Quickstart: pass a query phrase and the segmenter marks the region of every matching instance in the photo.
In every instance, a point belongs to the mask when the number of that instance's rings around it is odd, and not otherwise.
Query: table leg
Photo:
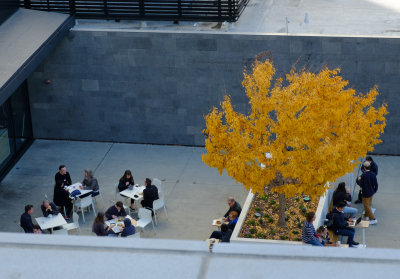
[[[364,249],[366,247],[365,238],[365,229],[364,227],[362,231],[363,235],[363,243]]]

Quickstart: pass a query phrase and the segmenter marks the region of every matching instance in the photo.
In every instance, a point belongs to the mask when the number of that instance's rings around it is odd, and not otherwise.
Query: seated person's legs
[[[347,244],[349,244],[349,246],[353,246],[354,238],[354,234],[355,232],[353,228],[348,228],[344,229],[338,230],[336,234],[339,235],[348,236]]]
[[[211,238],[221,239],[222,237],[222,232],[220,231],[213,231],[213,232],[210,237]]]
[[[322,243],[317,240],[313,240],[305,243],[310,244],[314,246],[324,246]]]
[[[354,218],[358,212],[357,208],[351,207],[345,206],[347,207],[344,207],[343,213],[344,213],[346,217],[350,218]]]

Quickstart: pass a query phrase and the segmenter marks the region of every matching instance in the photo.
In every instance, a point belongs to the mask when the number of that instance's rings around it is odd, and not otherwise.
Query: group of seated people
[[[333,208],[331,212],[326,215],[328,220],[327,225],[321,226],[316,232],[313,223],[315,219],[315,212],[310,212],[308,213],[304,222],[302,232],[302,242],[316,246],[335,246],[338,245],[329,241],[326,236],[329,238],[328,229],[331,229],[335,235],[348,236],[347,243],[350,247],[358,247],[359,243],[354,241],[355,228],[351,225],[355,222],[354,218],[358,212],[356,208],[351,207],[351,196],[344,182],[340,182],[333,195]]]
[[[59,170],[55,176],[54,197],[53,202],[46,200],[44,200],[41,206],[42,212],[44,217],[61,213],[66,220],[70,219],[73,207],[73,203],[69,191],[64,187],[72,185],[72,181],[69,173],[67,170],[65,165],[60,165]],[[145,183],[146,188],[142,192],[143,197],[141,204],[144,208],[152,210],[153,208],[153,202],[159,198],[158,189],[149,178],[146,178]],[[32,221],[33,205],[25,205],[25,212],[21,215],[20,224],[26,233],[43,233],[38,225],[34,225]],[[97,180],[91,170],[84,170],[84,180],[83,178],[81,189],[92,190],[92,192],[86,195],[90,195],[93,197],[99,195],[99,185]],[[118,201],[115,205],[111,206],[105,213],[98,213],[104,215],[108,220],[127,215],[122,202]],[[134,186],[134,181],[130,170],[126,170],[124,174],[119,181],[118,188],[119,192],[126,190],[130,185]],[[95,224],[100,222],[98,221],[103,219],[98,216],[96,217]],[[134,210],[134,201],[132,198],[131,203],[131,210]],[[93,230],[97,235],[104,235],[104,232],[100,231],[96,232]],[[126,227],[130,228],[131,224],[126,225]],[[132,223],[129,219],[125,222]],[[127,230],[132,232],[132,229]]]
[[[122,202],[119,201],[113,206],[108,209],[105,215],[103,212],[99,212],[96,217],[93,224],[92,228],[92,232],[99,236],[117,236],[117,234],[113,232],[113,228],[116,224],[110,224],[110,226],[106,226],[105,223],[106,219],[110,220],[114,219],[118,217],[126,217],[126,213],[122,206]],[[124,218],[124,228],[119,236],[126,237],[135,234],[136,230],[129,218]],[[111,216],[108,214],[112,214]],[[116,210],[112,209],[115,208]]]
[[[229,197],[227,200],[229,207],[228,211],[227,211],[222,219],[222,223],[221,226],[220,231],[217,230],[212,232],[211,236],[210,234],[210,239],[214,238],[215,239],[219,239],[221,243],[222,242],[230,242],[230,239],[233,231],[237,222],[242,209],[240,205],[233,197]]]

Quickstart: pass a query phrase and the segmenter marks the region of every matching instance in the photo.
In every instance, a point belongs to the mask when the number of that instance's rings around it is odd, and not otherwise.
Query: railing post
[[[107,19],[108,19],[108,8],[107,4],[108,4],[107,0],[103,0],[103,4],[104,14]]]
[[[75,16],[76,11],[75,8],[75,0],[69,0],[69,3],[70,15]]]
[[[182,4],[181,0],[178,0],[178,19],[181,19],[182,17]]]
[[[24,0],[24,8],[29,9],[31,9],[31,1],[29,0]]]
[[[222,7],[221,0],[218,0],[218,18],[221,19],[222,19]]]
[[[139,0],[139,12],[141,17],[144,18],[145,14],[145,11],[144,0]]]

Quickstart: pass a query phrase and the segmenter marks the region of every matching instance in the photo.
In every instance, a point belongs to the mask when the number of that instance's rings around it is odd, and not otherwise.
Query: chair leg
[[[156,225],[158,225],[156,213],[155,209],[154,211],[154,218]]]
[[[83,219],[84,224],[85,223],[84,212],[83,208],[81,206],[81,211]]]
[[[155,228],[153,220],[152,221],[153,230],[155,233]]]
[[[96,213],[95,208],[93,203],[92,201],[92,206],[94,214],[95,219],[96,217]]]
[[[164,206],[164,210],[166,217],[167,221],[168,219],[167,211],[165,205]]]

